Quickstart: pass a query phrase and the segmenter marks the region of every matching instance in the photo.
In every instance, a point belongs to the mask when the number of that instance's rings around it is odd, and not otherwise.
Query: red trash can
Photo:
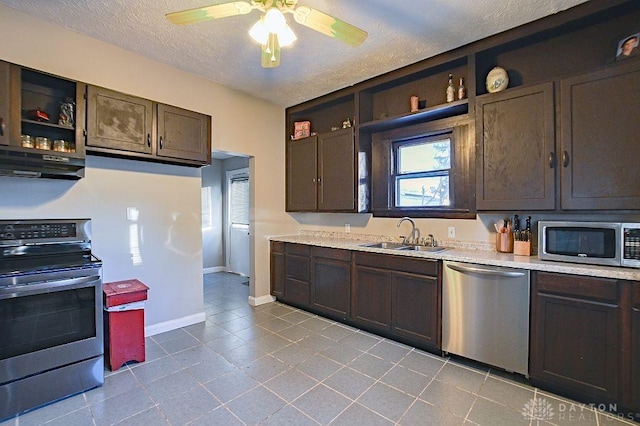
[[[144,302],[147,298],[148,287],[136,279],[120,281],[103,284],[104,306],[104,338],[106,365],[114,372],[127,362],[132,361],[143,362],[145,358],[144,313]]]

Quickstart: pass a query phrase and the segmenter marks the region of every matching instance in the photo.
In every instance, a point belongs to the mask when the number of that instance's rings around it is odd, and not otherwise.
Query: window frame
[[[454,117],[371,134],[371,212],[374,217],[398,217],[409,216],[419,218],[443,218],[472,219],[476,218],[475,201],[475,148],[473,136],[474,124],[472,119]],[[396,166],[394,144],[420,139],[433,140],[447,137],[451,140],[450,194],[450,205],[434,207],[395,207],[395,187],[396,183],[394,170]]]
[[[455,204],[453,187],[455,183],[451,177],[455,163],[454,152],[454,144],[450,132],[444,132],[426,136],[413,137],[404,139],[399,139],[391,141],[392,156],[393,160],[392,170],[390,178],[393,179],[392,192],[393,207],[397,209],[406,209],[415,208],[419,209],[428,208],[446,208]],[[448,192],[449,205],[429,206],[410,206],[402,207],[397,205],[398,201],[399,185],[402,180],[416,178],[442,177],[443,176],[449,177]],[[444,141],[448,141],[449,145],[449,168],[426,171],[427,170],[402,173],[399,172],[399,168],[400,156],[399,152],[401,148]]]

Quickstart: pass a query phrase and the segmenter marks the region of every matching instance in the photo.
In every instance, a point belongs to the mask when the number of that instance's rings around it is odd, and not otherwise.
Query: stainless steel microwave
[[[540,259],[578,263],[640,268],[640,223],[594,222],[544,221],[538,221],[538,254]]]

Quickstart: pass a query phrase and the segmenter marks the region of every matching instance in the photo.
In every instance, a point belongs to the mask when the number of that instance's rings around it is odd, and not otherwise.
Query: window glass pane
[[[422,177],[401,179],[397,179],[396,199],[396,207],[402,207],[435,206],[450,206],[449,191],[449,175],[446,176],[440,176]]]
[[[230,218],[232,224],[249,224],[249,182],[248,177],[231,178],[230,199]]]
[[[446,139],[416,144],[398,146],[398,159],[397,163],[398,169],[398,174],[449,169],[451,162],[451,156],[450,139]]]

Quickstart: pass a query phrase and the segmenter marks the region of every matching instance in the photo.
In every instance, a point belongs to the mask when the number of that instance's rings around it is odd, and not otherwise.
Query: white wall
[[[211,195],[211,223],[212,225],[210,229],[203,229],[202,233],[203,249],[203,267],[205,272],[210,271],[222,270],[225,264],[223,245],[223,185],[223,161],[214,159],[211,165],[201,169],[202,177],[202,187],[207,188]]]
[[[104,260],[104,281],[137,278],[151,287],[146,308],[147,333],[153,333],[203,319],[202,298],[202,246],[200,196],[201,178],[199,169],[88,156],[86,177],[77,182],[2,178],[0,182],[0,218],[90,217],[93,221],[93,241],[95,253]],[[269,295],[268,235],[290,233],[298,228],[284,210],[284,109],[206,80],[65,29],[27,16],[0,5],[0,59],[57,75],[211,115],[213,147],[218,150],[241,153],[252,156],[251,171],[255,177],[254,228],[255,271],[252,275],[251,292],[257,298]],[[137,207],[141,213],[138,224],[141,263],[134,264],[131,253],[131,222],[126,220],[126,207]]]

